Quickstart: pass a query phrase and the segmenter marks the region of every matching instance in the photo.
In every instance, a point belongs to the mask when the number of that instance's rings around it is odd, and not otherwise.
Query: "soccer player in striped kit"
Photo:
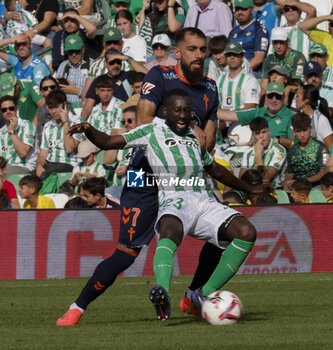
[[[80,124],[72,127],[68,133],[72,134],[84,132],[89,139],[99,147],[105,149],[115,149],[129,147],[145,146],[145,154],[151,167],[159,182],[159,206],[155,229],[160,235],[154,259],[154,271],[156,279],[156,285],[150,290],[150,299],[156,309],[157,319],[166,320],[170,315],[170,306],[169,289],[173,272],[174,256],[183,239],[188,235],[209,242],[219,249],[225,250],[216,267],[206,283],[200,288],[192,292],[192,300],[199,309],[202,303],[208,295],[219,289],[233,277],[252,249],[256,238],[256,231],[253,225],[243,216],[238,212],[217,202],[214,197],[207,180],[206,172],[211,176],[231,187],[251,193],[258,192],[249,185],[237,178],[226,169],[215,162],[205,148],[201,148],[190,125],[191,121],[191,98],[187,92],[181,89],[173,89],[165,94],[162,105],[163,114],[166,118],[165,122],[158,118],[152,123],[140,126],[125,134],[121,135],[109,136],[100,132],[87,123]]]

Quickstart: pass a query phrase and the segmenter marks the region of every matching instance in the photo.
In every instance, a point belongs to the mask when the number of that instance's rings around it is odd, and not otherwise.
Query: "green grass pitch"
[[[163,322],[155,320],[155,313],[148,299],[149,290],[153,283],[153,277],[119,278],[115,285],[89,307],[78,326],[66,328],[56,328],[55,322],[62,314],[77,295],[85,283],[85,279],[65,280],[8,281],[0,281],[0,349],[6,350],[13,349],[67,349],[171,349],[175,350],[184,349],[237,349],[318,350],[333,349],[333,273],[315,273],[311,274],[296,274],[236,276],[225,286],[225,290],[233,291],[241,298],[245,311],[241,322],[237,325],[225,326],[211,326],[192,316],[180,314],[178,304],[191,278],[187,276],[175,277],[172,284],[172,313],[169,321]]]

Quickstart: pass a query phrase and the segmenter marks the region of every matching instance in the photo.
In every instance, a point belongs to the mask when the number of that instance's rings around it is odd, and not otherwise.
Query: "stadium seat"
[[[69,199],[69,197],[65,194],[61,194],[63,193],[55,194],[51,193],[49,194],[45,194],[45,197],[51,198],[53,201],[57,209],[58,208],[64,208],[65,205]]]
[[[290,202],[288,195],[284,190],[278,189],[276,191],[275,189],[276,196],[277,194],[278,204],[289,204]]]
[[[311,190],[310,195],[309,193],[309,198],[312,203],[326,203],[326,199],[321,190]]]
[[[19,185],[18,187],[19,181],[27,174],[13,174],[8,177],[8,181],[12,183],[15,187],[15,188],[18,192],[19,189]]]

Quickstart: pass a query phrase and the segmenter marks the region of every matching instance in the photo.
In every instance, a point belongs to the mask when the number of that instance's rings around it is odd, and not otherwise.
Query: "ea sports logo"
[[[241,273],[277,273],[300,272],[310,272],[312,268],[313,254],[312,238],[308,229],[301,217],[291,210],[284,208],[268,208],[256,212],[250,219],[258,231],[257,239],[254,247],[242,268],[240,270]]]

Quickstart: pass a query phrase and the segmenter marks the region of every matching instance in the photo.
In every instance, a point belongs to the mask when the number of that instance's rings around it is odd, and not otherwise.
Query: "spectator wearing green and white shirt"
[[[84,136],[79,134],[78,136],[73,137],[68,134],[69,127],[80,122],[79,118],[69,112],[65,93],[59,90],[55,90],[50,92],[46,99],[46,104],[52,119],[44,125],[42,136],[42,140],[37,160],[36,175],[40,177],[43,180],[47,178],[52,172],[72,172],[74,166],[78,164],[78,159],[76,153],[79,142],[83,140]]]
[[[66,93],[67,101],[72,104],[73,108],[81,106],[81,98],[82,90],[86,80],[90,63],[90,59],[85,60],[85,49],[83,41],[80,35],[75,34],[71,34],[66,37],[64,47],[65,53],[68,55],[68,59],[61,63],[56,73],[56,77],[58,80],[60,90]],[[67,83],[61,81],[59,78],[66,79]]]
[[[94,106],[90,115],[87,121],[97,129],[110,135],[114,129],[122,129],[122,111],[120,106],[123,102],[113,96],[114,83],[110,77],[106,75],[102,75],[95,79],[95,85],[96,93],[100,99],[102,101],[95,106]]]
[[[268,122],[264,117],[256,117],[250,124],[250,128],[252,132],[252,136],[253,146],[246,151],[245,151],[242,159],[239,177],[240,177],[249,169],[256,169],[263,173],[264,177],[263,179],[266,185],[270,184],[274,188],[282,187],[284,178],[283,170],[286,163],[286,155],[287,153],[285,148],[270,137],[270,132]]]
[[[26,120],[22,120],[17,114],[17,106],[13,97],[8,95],[0,98],[0,109],[6,123],[0,130],[0,155],[8,160],[7,171],[7,175],[16,174],[24,174],[32,171],[35,167],[36,154],[34,146],[35,142],[36,130],[32,123]]]
[[[283,5],[282,10],[287,23],[282,26],[288,30],[289,46],[290,48],[303,53],[303,54],[307,60],[309,56],[309,50],[310,42],[308,36],[302,32],[299,28],[299,24],[302,20],[302,13],[306,14],[305,15],[305,19],[309,19],[316,16],[316,11],[315,7],[308,3],[303,1],[291,0],[279,0],[276,4],[282,3]]]
[[[94,177],[105,177],[106,172],[102,164],[96,161],[96,154],[98,153],[99,149],[87,139],[79,143],[77,157],[81,159],[81,162],[73,168],[73,175],[70,181],[72,186],[77,186],[81,182],[89,178]]]

